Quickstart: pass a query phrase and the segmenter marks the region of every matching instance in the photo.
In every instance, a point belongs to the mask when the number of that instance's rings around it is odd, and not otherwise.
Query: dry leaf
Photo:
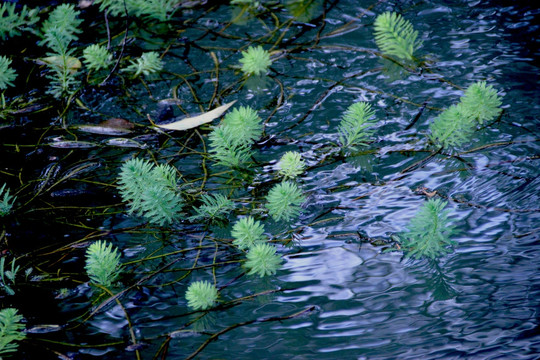
[[[121,118],[111,118],[109,119],[104,121],[99,124],[100,125],[104,127],[119,128],[128,129],[132,129],[136,126],[135,125],[129,121]]]
[[[156,126],[162,129],[175,130],[185,130],[197,127],[203,124],[210,122],[215,119],[219,117],[236,102],[236,100],[223,105],[218,107],[212,110],[197,116],[185,118],[181,120],[168,124],[160,125]]]
[[[89,133],[104,135],[110,135],[114,136],[123,135],[129,134],[135,125],[127,120],[119,118],[112,118],[102,122],[98,125],[84,125],[74,126],[77,130]]]

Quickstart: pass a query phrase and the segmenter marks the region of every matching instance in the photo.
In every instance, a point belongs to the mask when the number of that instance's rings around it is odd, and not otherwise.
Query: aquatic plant
[[[262,121],[257,112],[250,107],[242,107],[236,108],[226,114],[225,118],[223,119],[222,126],[227,127],[238,137],[238,142],[248,145],[261,138],[263,132]]]
[[[255,244],[266,241],[264,234],[264,226],[258,221],[254,220],[251,216],[247,216],[240,219],[235,223],[232,229],[231,234],[234,239],[232,243],[242,250],[247,249]]]
[[[261,46],[254,47],[250,46],[247,50],[242,52],[242,59],[240,59],[240,63],[243,64],[241,68],[244,74],[249,76],[252,75],[259,75],[267,73],[268,70],[272,62],[270,58],[270,53],[262,48]]]
[[[218,297],[218,291],[214,285],[207,281],[197,281],[190,284],[185,294],[185,297],[188,302],[188,306],[194,310],[205,310],[213,306],[216,301]]]
[[[349,106],[343,115],[342,119],[338,127],[339,137],[340,142],[343,149],[357,150],[358,146],[365,146],[369,138],[372,134],[372,131],[366,130],[375,123],[369,120],[375,113],[367,102],[358,102]]]
[[[16,197],[11,195],[10,194],[10,190],[5,188],[7,184],[3,184],[0,188],[0,217],[2,217],[8,215],[12,210]]]
[[[496,90],[490,85],[487,86],[485,81],[480,81],[468,87],[464,94],[461,98],[460,101],[467,114],[481,124],[485,121],[489,121],[499,115],[501,111],[499,107],[502,103],[500,98],[498,95]]]
[[[5,308],[0,311],[0,358],[5,355],[8,355],[17,351],[18,347],[17,342],[23,340],[26,336],[23,330],[24,326],[21,322],[23,317],[17,313],[17,309],[13,308]]]
[[[105,46],[94,44],[87,47],[83,50],[83,60],[86,66],[90,70],[96,70],[104,69],[108,68],[111,64],[112,56]]]
[[[459,147],[470,140],[478,124],[491,120],[500,113],[500,109],[501,101],[496,92],[491,86],[486,86],[486,82],[478,82],[468,87],[458,104],[451,106],[434,119],[429,128],[430,132],[429,137],[431,141],[445,147]]]
[[[143,74],[147,76],[153,73],[156,73],[162,70],[163,66],[163,62],[159,57],[159,53],[155,52],[148,52],[141,55],[141,57],[137,58],[133,61],[130,61],[132,64],[120,71],[124,71],[133,73],[133,78]]]
[[[210,194],[206,193],[201,196],[202,205],[196,208],[195,207],[196,214],[189,219],[195,221],[203,219],[216,220],[224,219],[230,211],[234,209],[235,205],[233,201],[229,199],[225,196],[221,194]]]
[[[293,179],[304,172],[306,165],[302,159],[300,153],[293,151],[289,151],[284,154],[281,158],[278,164],[279,172],[278,170],[279,175],[287,179]]]
[[[429,126],[430,132],[429,136],[432,142],[437,143],[445,147],[458,147],[470,140],[471,136],[475,130],[475,125],[468,113],[461,104],[451,106],[440,114]]]
[[[248,167],[248,162],[251,158],[252,155],[251,146],[240,138],[231,127],[225,125],[221,125],[214,128],[209,135],[210,145],[210,153],[212,154],[212,158],[219,165],[237,169]]]
[[[304,22],[309,22],[319,14],[321,13],[323,1],[321,0],[286,0],[285,5],[290,14],[295,17],[297,21]]]
[[[276,252],[276,247],[267,243],[257,243],[250,248],[246,256],[247,260],[245,263],[245,267],[249,269],[248,275],[258,274],[260,278],[268,275],[273,275],[280,268],[282,261],[281,257]]]
[[[300,205],[304,202],[305,198],[300,190],[295,183],[289,181],[285,181],[274,186],[269,192],[266,197],[267,202],[266,207],[270,216],[276,221],[282,220],[289,221],[300,213]]]
[[[16,283],[16,276],[20,268],[21,267],[15,264],[15,259],[12,260],[11,265],[11,270],[6,270],[5,261],[6,257],[2,257],[0,260],[0,288],[2,288],[7,295],[14,295],[15,293],[13,287]]]
[[[5,90],[9,86],[14,86],[13,82],[17,76],[17,75],[14,69],[9,66],[13,62],[5,56],[0,56],[0,90]]]
[[[56,48],[59,44],[63,47],[67,46],[70,42],[78,39],[77,34],[83,32],[79,27],[82,22],[83,21],[77,17],[80,15],[80,11],[76,11],[73,4],[63,4],[57,6],[49,15],[49,17],[44,21],[41,29],[44,37],[42,43],[44,44],[56,52],[60,52],[60,48]],[[53,34],[55,35],[47,38],[47,34]]]
[[[133,213],[146,218],[149,222],[163,226],[171,223],[179,219],[184,202],[180,194],[177,193],[176,188],[177,181],[176,170],[171,166],[164,164],[156,166],[146,160],[134,159],[130,159],[123,164],[120,172],[118,185],[122,198],[130,204],[129,214]]]
[[[411,23],[398,14],[393,12],[386,12],[377,16],[374,23],[375,35],[375,42],[383,54],[396,57],[404,60],[415,61],[414,53],[421,45],[421,41],[417,40],[418,34],[414,29]]]
[[[105,11],[114,16],[126,16],[126,10],[128,15],[133,16],[154,19],[161,21],[166,21],[171,17],[178,8],[179,0],[127,0],[123,1],[113,0],[95,0],[94,3],[100,5],[100,10],[105,12]]]
[[[399,234],[400,244],[407,257],[422,258],[420,257],[435,258],[450,251],[449,247],[455,244],[450,238],[454,230],[454,226],[450,225],[452,220],[448,219],[449,210],[443,210],[448,203],[438,199],[432,198],[422,205],[422,206],[410,221],[405,232]]]
[[[112,285],[112,283],[116,281],[120,274],[121,270],[120,255],[117,249],[105,241],[99,240],[89,246],[86,252],[86,263],[85,268],[90,279],[93,283],[108,287]]]
[[[49,47],[53,53],[47,53],[48,57],[45,59],[49,66],[50,72],[47,76],[51,81],[50,86],[47,92],[57,98],[59,98],[66,94],[72,94],[75,90],[79,83],[75,76],[77,68],[81,66],[78,59],[71,57],[74,51],[69,45],[71,41],[79,39],[77,35],[81,31],[78,27],[82,21],[78,16],[81,12],[74,10],[74,5],[63,4],[58,6],[52,11],[47,20],[44,21],[42,26],[43,38],[40,44]]]
[[[3,2],[0,6],[0,38],[4,39],[15,36],[20,35],[22,30],[23,31],[35,32],[33,25],[39,20],[38,14],[40,8],[30,9],[24,4],[16,13],[16,3],[12,2]]]

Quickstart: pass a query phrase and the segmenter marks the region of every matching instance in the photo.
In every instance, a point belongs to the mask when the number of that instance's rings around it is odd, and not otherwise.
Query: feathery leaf
[[[162,70],[163,66],[163,62],[159,57],[159,53],[155,52],[148,52],[143,54],[138,58],[134,60],[136,61],[131,61],[131,65],[130,65],[120,71],[124,71],[133,73],[134,78],[142,74],[147,76],[153,73],[156,73]]]
[[[240,139],[231,127],[222,125],[214,128],[209,136],[211,152],[218,164],[232,168],[243,168],[248,166],[248,162],[252,155],[250,145]]]
[[[467,89],[465,93],[461,98],[461,103],[472,118],[476,120],[481,124],[485,121],[489,121],[499,115],[501,111],[499,107],[502,102],[495,89],[491,85],[487,86],[485,80],[471,85]]]
[[[429,136],[432,141],[441,145],[446,148],[449,147],[458,147],[469,141],[475,130],[475,124],[467,111],[463,107],[461,104],[457,104],[450,107],[442,112],[430,125],[430,134]]]
[[[242,65],[242,71],[247,75],[257,75],[266,74],[268,71],[268,69],[272,63],[269,52],[265,50],[260,46],[254,47],[250,46],[247,50],[242,52],[242,59],[239,60]]]
[[[178,220],[184,203],[182,197],[176,191],[177,178],[175,169],[169,165],[163,164],[156,166],[146,160],[134,159],[130,159],[123,164],[120,172],[118,185],[122,198],[126,201],[130,203],[129,213],[134,213],[140,216],[147,218],[151,223],[163,226]]]
[[[16,197],[12,196],[9,194],[10,190],[8,188],[6,191],[6,184],[3,184],[0,188],[0,217],[2,217],[8,215],[11,211],[13,206],[16,199]]]
[[[213,306],[216,301],[218,297],[218,291],[214,285],[207,281],[197,281],[190,284],[185,294],[185,297],[188,302],[189,307],[195,310],[205,310]]]
[[[105,46],[94,44],[87,47],[83,50],[83,54],[84,62],[87,68],[91,70],[97,70],[104,69],[108,68],[111,64],[112,58],[112,53],[111,55]]]
[[[417,41],[418,33],[414,29],[411,23],[398,14],[393,12],[386,12],[377,16],[374,24],[375,32],[375,40],[378,47],[384,55],[394,56],[400,59],[414,61],[414,52],[421,46],[421,41]]]
[[[262,120],[254,109],[250,107],[241,107],[239,108],[235,108],[227,114],[223,120],[222,125],[231,129],[232,132],[236,134],[239,142],[249,145],[258,140],[262,135],[263,129],[262,124]]]
[[[375,123],[369,120],[375,113],[375,112],[367,102],[358,102],[349,106],[343,116],[338,128],[340,142],[343,148],[348,148],[356,151],[358,146],[365,146],[369,138],[372,135],[372,131],[366,129]]]
[[[306,164],[301,158],[301,154],[297,152],[289,151],[284,154],[281,158],[278,164],[279,170],[279,175],[283,176],[286,179],[293,179],[304,172]]]
[[[121,268],[120,259],[120,255],[117,249],[105,241],[99,240],[89,246],[86,252],[86,264],[85,268],[89,277],[93,283],[108,287],[117,279],[120,274]]]
[[[0,310],[0,356],[15,352],[17,351],[18,345],[16,342],[25,338],[25,333],[23,332],[24,326],[21,322],[22,316],[17,314],[17,309],[11,308],[7,308]]]
[[[275,221],[283,220],[285,221],[289,221],[300,213],[300,205],[304,202],[305,198],[300,190],[295,183],[289,181],[285,181],[274,186],[269,192],[266,198],[267,202],[266,207],[269,213]]]
[[[40,20],[37,15],[39,12],[39,8],[32,9],[28,9],[26,5],[21,8],[17,14],[16,9],[16,3],[10,2],[3,2],[0,6],[0,38],[4,39],[15,36],[20,35],[22,31],[26,31],[35,32],[33,25]]]
[[[458,104],[452,106],[442,112],[434,121],[430,126],[430,133],[429,137],[432,142],[437,143],[445,147],[458,147],[470,140],[477,126],[477,123],[481,124],[492,119],[500,113],[500,109],[501,101],[496,92],[491,86],[486,86],[486,82],[478,82],[468,87]]]
[[[4,90],[9,86],[14,86],[13,82],[17,76],[17,75],[14,69],[9,66],[13,61],[4,56],[0,56],[0,90]]]
[[[262,277],[275,274],[281,265],[282,259],[276,252],[276,247],[266,243],[259,243],[252,246],[249,250],[246,256],[247,260],[245,265],[249,270],[248,275],[256,274]]]
[[[266,239],[264,235],[264,228],[262,224],[258,221],[255,220],[250,216],[239,219],[234,225],[231,234],[234,239],[232,243],[242,250],[249,248],[257,243],[264,242]]]
[[[411,256],[417,258],[423,257],[434,258],[448,252],[450,246],[456,244],[449,238],[455,228],[451,224],[451,220],[448,220],[449,210],[444,210],[447,203],[439,199],[430,199],[422,206],[411,220],[406,231],[399,235],[401,246],[407,256]]]
[[[203,194],[201,198],[202,203],[204,203],[195,209],[196,214],[190,218],[191,221],[195,221],[203,219],[217,220],[224,219],[230,211],[234,209],[235,205],[233,201],[229,199],[225,196],[221,194]]]

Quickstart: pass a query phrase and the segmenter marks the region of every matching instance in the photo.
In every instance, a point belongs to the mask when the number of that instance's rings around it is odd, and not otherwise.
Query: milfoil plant
[[[450,211],[445,209],[447,202],[437,199],[432,198],[423,204],[411,220],[407,226],[407,230],[398,235],[400,246],[407,257],[419,258],[424,257],[432,259],[449,252],[455,242],[451,240],[451,236],[454,232],[454,227],[449,217]]]

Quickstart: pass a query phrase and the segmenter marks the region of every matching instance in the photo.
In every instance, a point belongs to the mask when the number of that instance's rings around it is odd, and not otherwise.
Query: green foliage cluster
[[[16,197],[11,195],[10,194],[10,190],[6,188],[6,184],[3,184],[0,188],[0,217],[6,216],[7,215],[11,213]]]
[[[367,129],[375,123],[369,119],[376,114],[369,104],[365,102],[358,102],[349,106],[343,116],[338,128],[340,142],[343,150],[345,149],[357,151],[359,146],[365,146],[373,132]]]
[[[223,194],[211,194],[207,193],[202,195],[201,199],[202,203],[199,207],[195,208],[196,214],[189,219],[192,221],[196,221],[206,219],[213,221],[220,220],[224,220],[227,216],[230,211],[234,209],[235,205],[233,201],[229,199]]]
[[[440,114],[430,125],[430,133],[429,137],[431,141],[445,147],[458,147],[469,141],[478,125],[491,120],[500,114],[500,110],[501,101],[496,91],[491,85],[487,86],[485,81],[481,81],[470,86],[461,98],[459,103],[451,106]]]
[[[238,141],[247,145],[249,145],[261,138],[263,131],[262,120],[255,110],[250,107],[241,106],[241,107],[232,109],[232,111],[228,112],[223,120],[222,125],[229,128],[236,134],[239,139]]]
[[[177,192],[177,181],[176,170],[171,166],[164,164],[156,166],[147,160],[131,159],[124,163],[121,169],[118,185],[122,198],[130,204],[130,212],[146,218],[150,223],[161,225],[169,224],[179,219],[184,202],[181,196]]]
[[[107,69],[111,64],[112,58],[112,54],[108,51],[106,47],[96,44],[92,44],[83,50],[83,60],[86,66],[89,70],[93,70],[97,71],[103,69]]]
[[[411,23],[398,14],[393,12],[387,12],[378,15],[374,23],[375,35],[375,42],[383,54],[390,56],[395,56],[396,58],[408,61],[415,61],[414,53],[421,45],[421,41],[417,40],[418,34],[414,29]]]
[[[485,81],[480,81],[468,87],[464,95],[460,100],[460,102],[467,113],[467,116],[477,121],[481,125],[485,122],[490,121],[497,117],[501,111],[500,107],[502,103],[501,99],[498,95],[496,90],[490,85],[487,85]]]
[[[17,12],[16,7],[17,4],[12,2],[3,2],[0,6],[0,38],[5,39],[8,37],[12,37],[21,35],[21,31],[35,32],[33,25],[39,21],[38,13],[40,9],[29,9],[25,4]]]
[[[190,284],[186,292],[185,297],[188,302],[189,307],[195,310],[204,310],[208,309],[212,307],[216,301],[218,297],[218,291],[214,285],[207,281],[197,281]]]
[[[247,50],[242,52],[242,58],[239,60],[242,65],[242,71],[244,74],[249,76],[254,75],[263,75],[267,73],[269,68],[272,63],[269,52],[265,50],[260,46],[254,47],[250,46]]]
[[[51,72],[47,76],[51,81],[49,90],[47,92],[57,98],[71,94],[75,91],[79,84],[74,69],[74,62],[79,62],[72,57],[75,50],[69,46],[71,42],[78,39],[78,34],[82,31],[78,28],[82,22],[78,17],[81,11],[76,11],[73,4],[63,4],[56,7],[50,14],[47,20],[44,21],[42,27],[42,40],[40,44],[48,47],[52,51],[47,53],[51,61],[49,67]]]
[[[26,336],[24,332],[23,333],[24,326],[21,322],[23,318],[20,314],[19,316],[17,309],[11,308],[5,308],[0,311],[0,356],[8,355],[17,351],[18,347],[17,342],[23,340]]]
[[[232,243],[242,250],[248,249],[255,244],[260,243],[266,241],[266,237],[264,235],[264,227],[261,223],[250,216],[239,219],[234,225],[231,234],[234,239]]]
[[[451,225],[451,221],[448,217],[450,211],[444,209],[448,203],[438,199],[431,199],[422,205],[422,206],[410,221],[406,231],[399,235],[401,246],[407,256],[418,258],[425,257],[433,259],[445,253],[449,252],[449,247],[455,244],[450,238],[454,231],[454,227]]]
[[[139,76],[141,73],[147,76],[151,74],[156,73],[162,70],[163,66],[162,60],[159,57],[159,53],[155,52],[148,52],[141,55],[141,57],[137,58],[133,61],[131,61],[131,65],[121,70],[127,72],[132,73],[134,78]]]
[[[0,288],[8,295],[14,295],[15,293],[13,287],[16,283],[16,277],[19,270],[21,267],[15,264],[15,259],[12,260],[11,265],[11,270],[6,270],[5,263],[5,256],[0,259]]]
[[[302,192],[294,182],[288,181],[284,181],[276,185],[270,190],[266,198],[267,202],[266,207],[270,216],[276,221],[283,220],[287,222],[291,220],[300,213],[300,205],[306,200]]]
[[[262,134],[262,121],[255,110],[249,107],[240,107],[240,109],[233,109],[225,118],[221,124],[213,129],[209,136],[211,152],[218,165],[239,169],[249,167],[248,162],[252,156],[252,152],[251,148],[254,142],[260,138]]]
[[[0,37],[20,35],[20,31],[32,31],[41,37],[39,44],[47,48],[47,56],[40,60],[49,66],[49,72],[46,76],[51,81],[47,93],[58,99],[74,94],[81,85],[77,75],[81,64],[76,55],[78,48],[72,46],[73,42],[77,41],[82,30],[80,26],[82,21],[79,17],[81,12],[75,9],[74,4],[62,4],[55,7],[40,25],[40,31],[35,31],[35,24],[39,22],[38,9],[30,10],[24,5],[17,14],[14,3],[3,3],[0,8]],[[157,19],[165,20],[175,11],[178,5],[178,1],[164,0],[141,1],[129,0],[125,4],[132,10],[129,14]],[[120,70],[130,74],[135,78],[142,74],[147,76],[162,70],[163,64],[157,52],[148,52],[130,61],[130,65]],[[112,67],[112,54],[103,46],[95,44],[89,46],[82,51],[82,60],[89,71],[97,71]],[[15,70],[10,67],[11,60],[4,56],[0,56],[0,91],[12,85],[16,75]],[[113,13],[118,10],[120,14],[124,14],[124,6],[123,1],[101,1],[103,9],[114,9]]]
[[[282,259],[276,252],[277,250],[275,246],[267,243],[257,243],[251,246],[246,256],[247,258],[245,265],[249,270],[247,275],[252,275],[256,274],[262,277],[269,275],[274,275],[281,265]]]
[[[89,246],[86,252],[86,264],[85,268],[90,279],[94,284],[98,284],[105,287],[110,287],[119,277],[121,270],[120,255],[117,249],[105,241],[99,240]]]
[[[12,61],[6,57],[4,56],[0,56],[0,90],[4,90],[9,86],[13,86],[13,82],[15,79],[17,75],[14,69],[11,68],[10,65]]]
[[[293,179],[297,177],[304,172],[306,166],[304,161],[302,159],[300,153],[293,151],[289,151],[284,154],[280,160],[278,164],[279,169],[278,173],[285,179]]]

